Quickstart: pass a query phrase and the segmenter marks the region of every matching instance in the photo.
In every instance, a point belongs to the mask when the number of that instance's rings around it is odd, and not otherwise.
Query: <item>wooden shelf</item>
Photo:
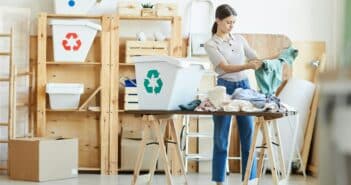
[[[64,109],[60,110],[46,109],[47,112],[94,112],[95,113],[96,112],[97,113],[101,111],[95,111],[85,110],[71,109]]]
[[[0,126],[8,126],[8,123],[6,122],[0,122]]]
[[[1,77],[0,80],[0,82],[8,82],[9,80],[9,78],[5,78]]]
[[[0,140],[0,144],[4,144],[9,142],[6,140]]]
[[[10,56],[12,54],[9,52],[0,52],[0,56]]]
[[[119,63],[119,66],[135,66],[135,64],[133,63]]]
[[[0,37],[11,37],[11,34],[0,34]]]
[[[77,15],[61,14],[47,14],[47,18],[53,18],[68,19],[76,18],[83,19],[101,19],[102,17],[103,16],[98,16],[82,15]]]
[[[146,20],[159,21],[157,20],[162,21],[172,21],[174,18],[174,16],[159,16],[161,17],[157,16],[120,16],[120,20]]]
[[[97,62],[59,62],[49,61],[45,64],[50,65],[101,65],[101,63]]]
[[[79,167],[78,170],[81,171],[100,171],[100,168],[86,167]]]

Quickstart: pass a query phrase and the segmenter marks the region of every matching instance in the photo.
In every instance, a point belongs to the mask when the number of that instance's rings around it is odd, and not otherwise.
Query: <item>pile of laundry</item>
[[[218,111],[234,112],[238,111],[249,112],[285,112],[290,109],[289,107],[280,102],[280,99],[273,95],[265,95],[258,92],[252,89],[244,89],[240,88],[236,89],[232,95],[227,95],[225,87],[221,86],[217,86],[212,90],[208,92],[208,97],[203,100],[195,100],[185,105],[180,105],[181,110],[196,111],[207,111],[211,112]]]

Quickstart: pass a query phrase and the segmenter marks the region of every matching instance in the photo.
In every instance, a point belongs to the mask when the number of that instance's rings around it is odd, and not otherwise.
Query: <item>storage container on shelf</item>
[[[48,93],[50,102],[50,108],[54,110],[71,109],[76,109],[79,107],[80,97],[84,92],[84,84],[74,83],[48,83],[46,86],[46,93]]]
[[[100,25],[88,21],[78,20],[69,20],[71,21],[63,20],[52,20],[48,23],[52,26],[53,35],[54,55],[54,60],[62,62],[84,62],[93,42],[98,30],[102,29]]]
[[[89,13],[88,12],[97,2],[96,0],[55,0],[54,4],[55,8],[55,13],[58,14],[75,14],[80,15]]]
[[[180,104],[184,104],[188,103],[196,98],[199,85],[203,74],[207,66],[199,62],[189,59],[185,59],[163,56],[140,56],[138,57],[131,57],[135,64],[137,85],[139,100],[139,109],[146,110],[178,110]]]

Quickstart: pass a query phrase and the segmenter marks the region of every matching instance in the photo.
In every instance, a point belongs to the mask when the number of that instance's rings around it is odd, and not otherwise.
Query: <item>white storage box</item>
[[[49,22],[53,27],[53,34],[54,56],[54,60],[62,62],[84,62],[98,30],[102,29],[100,25],[92,23],[88,21],[77,20],[73,21],[59,20],[53,20]]]
[[[205,65],[186,59],[180,59],[164,56],[143,56],[132,58],[135,63],[137,84],[139,99],[139,108],[147,110],[178,110],[180,104],[184,104],[188,103],[196,98],[198,88],[203,74],[205,70]]]
[[[46,86],[46,91],[49,95],[50,104],[50,108],[55,110],[70,109],[77,109],[79,105],[80,99],[80,95],[83,94],[84,90],[84,84],[70,83],[48,83]]]
[[[97,0],[55,0],[55,13],[60,14],[85,14],[95,5],[96,1]]]

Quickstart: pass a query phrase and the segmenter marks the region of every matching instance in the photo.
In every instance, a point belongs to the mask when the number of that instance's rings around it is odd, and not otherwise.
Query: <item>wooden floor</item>
[[[131,175],[108,176],[104,176],[93,174],[81,174],[78,178],[56,181],[52,181],[40,183],[17,181],[9,180],[7,176],[0,176],[0,185],[129,185],[131,181]],[[189,185],[216,185],[212,182],[209,180],[211,179],[210,174],[189,174]],[[304,179],[303,176],[292,176],[288,184],[286,185],[316,185],[318,184],[316,179],[312,177],[308,177],[307,179]],[[239,174],[231,174],[228,178],[227,185],[240,185],[241,183],[240,179],[241,179]],[[154,181],[153,185],[165,185],[165,180],[164,175],[156,175]],[[272,183],[270,175],[265,175],[263,180],[260,185],[271,185]],[[181,182],[182,178],[176,178],[175,182]],[[180,184],[176,183],[174,184]]]

